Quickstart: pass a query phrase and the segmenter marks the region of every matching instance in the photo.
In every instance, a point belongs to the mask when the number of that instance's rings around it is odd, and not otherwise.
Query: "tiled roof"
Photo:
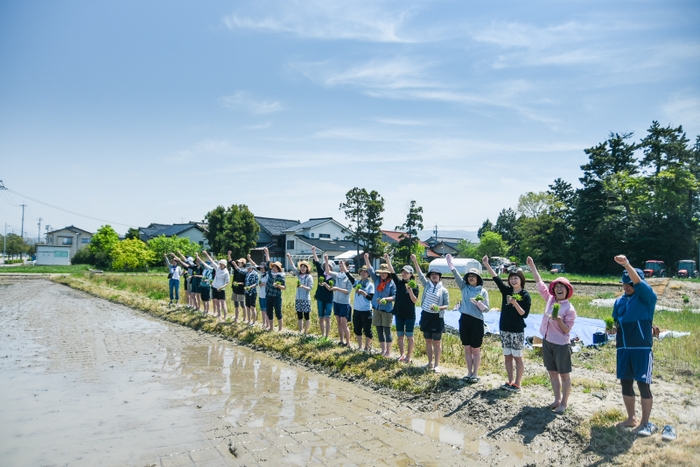
[[[83,229],[70,225],[72,226],[63,227],[65,228],[55,230],[51,232],[48,232],[48,234],[53,234],[51,233],[57,232],[61,230],[69,230],[75,233],[86,233],[92,235],[94,235],[92,233]]]
[[[294,220],[282,219],[262,217],[255,216],[255,219],[262,229],[266,230],[270,235],[274,236],[283,235],[284,232],[294,226],[299,225],[299,220]]]
[[[305,222],[286,229],[288,231],[293,231],[297,232],[304,229],[311,228],[329,221],[331,221],[334,219],[331,217],[324,218],[319,218],[311,219]]]
[[[202,232],[207,231],[206,224],[192,223],[188,223],[186,224],[175,224],[171,225],[159,224],[151,224],[147,227],[143,228],[139,228],[140,236],[142,240],[146,241],[158,236],[163,235],[170,237],[175,236],[191,228],[196,228]]]
[[[301,235],[295,236],[302,241],[323,251],[353,251],[358,249],[354,242],[347,240],[327,240],[309,237]]]

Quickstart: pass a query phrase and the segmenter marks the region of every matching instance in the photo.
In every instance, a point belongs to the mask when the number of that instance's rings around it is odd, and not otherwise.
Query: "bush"
[[[71,261],[71,264],[80,264],[95,265],[95,255],[91,252],[89,248],[82,248],[74,255]]]
[[[188,238],[172,237],[168,237],[161,235],[148,241],[147,246],[154,254],[153,261],[148,265],[153,266],[159,266],[163,265],[164,259],[164,254],[168,254],[173,252],[180,251],[185,256],[195,256],[195,254],[201,251],[201,247],[197,244],[193,242]]]
[[[116,244],[111,250],[112,268],[116,270],[131,271],[142,271],[147,270],[148,266],[153,262],[155,255],[148,247],[145,243],[137,239],[128,239]]]

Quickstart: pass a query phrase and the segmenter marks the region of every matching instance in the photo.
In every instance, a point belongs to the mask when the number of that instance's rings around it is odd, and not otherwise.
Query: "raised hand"
[[[614,257],[615,262],[623,266],[627,265],[629,262],[629,261],[625,255],[618,255]]]

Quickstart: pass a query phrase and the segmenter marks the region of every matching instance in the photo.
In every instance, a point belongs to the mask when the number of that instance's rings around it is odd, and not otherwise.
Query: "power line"
[[[0,180],[0,191],[5,190],[9,192],[25,198],[54,209],[78,216],[97,221],[106,223],[112,225],[118,225],[128,227],[134,227],[133,225],[121,223],[93,217],[89,216],[65,209],[55,206],[33,198],[6,187],[2,184],[2,180]]]

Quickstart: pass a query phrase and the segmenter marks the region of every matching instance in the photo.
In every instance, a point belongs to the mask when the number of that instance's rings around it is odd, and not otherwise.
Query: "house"
[[[169,237],[189,238],[192,242],[208,249],[208,243],[205,235],[207,231],[207,225],[203,223],[190,222],[181,224],[161,224],[153,223],[146,227],[139,227],[139,237],[142,241],[147,242],[153,238],[163,235]]]
[[[364,252],[355,242],[344,239],[350,233],[349,229],[331,217],[315,218],[291,227],[285,231],[286,239],[286,251],[296,260],[312,258],[311,247],[315,247],[320,260],[324,254],[328,254],[329,259],[342,259],[349,262],[354,259],[358,252]],[[285,260],[285,268],[290,267]]]
[[[401,239],[401,236],[406,234],[404,232],[396,231],[382,230],[382,240],[390,245],[393,245],[399,243]],[[440,258],[440,255],[431,250],[429,245],[425,242],[419,240],[420,245],[425,248],[425,254],[424,259],[429,261],[436,258]]]
[[[69,254],[71,249],[71,245],[36,245],[36,258],[35,265],[70,265],[70,259]]]
[[[90,232],[71,225],[67,227],[49,232],[46,233],[46,244],[50,246],[56,246],[71,247],[67,250],[69,262],[77,252],[89,244],[93,234]],[[62,253],[66,249],[61,249]]]
[[[260,228],[256,245],[257,251],[250,252],[252,259],[257,263],[264,261],[264,256],[260,250],[264,247],[268,248],[271,261],[279,261],[284,264],[285,263],[286,243],[286,230],[301,223],[297,220],[281,219],[255,216],[254,218]]]
[[[438,255],[442,257],[448,254],[455,255],[457,252],[457,246],[459,242],[463,240],[462,238],[450,237],[439,237],[432,236],[425,241],[425,242],[430,248],[431,251]]]

